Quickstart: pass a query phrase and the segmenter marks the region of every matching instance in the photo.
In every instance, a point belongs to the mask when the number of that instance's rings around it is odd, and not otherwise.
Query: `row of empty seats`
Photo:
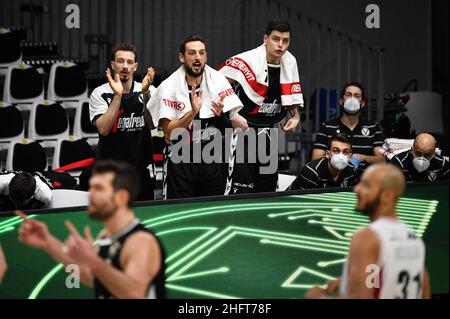
[[[7,147],[8,142],[14,139],[19,139],[27,137],[33,140],[45,141],[47,146],[51,147],[57,139],[69,136],[69,119],[66,111],[61,104],[53,101],[44,100],[32,103],[30,109],[30,113],[28,123],[28,133],[25,135],[25,123],[23,115],[15,105],[0,102],[0,149]],[[83,138],[87,138],[92,145],[96,145],[98,138],[97,128],[90,122],[89,115],[89,101],[85,99],[75,102],[75,113],[73,129],[73,135]]]
[[[76,101],[83,100],[88,98],[88,88],[85,74],[77,65],[71,62],[66,61],[64,62],[58,62],[53,64],[50,71],[46,97],[44,97],[44,85],[42,77],[34,67],[21,63],[8,66],[6,71],[3,92],[3,102],[16,105],[19,110],[30,110],[33,103],[44,100],[45,99],[60,102],[64,108],[76,108]]]
[[[51,169],[57,171],[68,171],[72,176],[77,176],[81,173],[82,167],[88,166],[93,163],[94,154],[90,145],[83,138],[72,136],[58,139],[55,144],[53,157],[53,161],[51,165]],[[12,140],[9,144],[7,153],[6,162],[4,169],[9,170],[34,172],[48,170],[49,168],[47,157],[44,147],[38,142],[34,140],[24,138]],[[79,165],[72,165],[77,162]]]

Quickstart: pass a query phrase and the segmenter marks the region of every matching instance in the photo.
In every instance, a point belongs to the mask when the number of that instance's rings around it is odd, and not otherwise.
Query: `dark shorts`
[[[226,183],[225,195],[234,194],[268,192],[272,192],[276,191],[278,180],[278,164],[277,167],[276,172],[268,174],[261,173],[261,168],[270,165],[267,163],[262,163],[257,152],[255,155],[257,161],[252,163],[248,161],[248,151],[249,143],[246,136],[234,134],[230,152],[231,157],[229,160]],[[241,163],[237,162],[236,149],[242,145],[238,145],[238,140],[244,138],[244,161]],[[261,129],[256,129],[259,134],[263,134],[265,138],[263,142],[266,144],[266,153],[269,152],[270,146],[270,138],[274,138],[278,139],[278,136],[270,136],[270,131],[261,132]],[[258,153],[258,148],[262,147],[260,139],[257,139],[255,149]],[[277,159],[278,162],[278,142],[275,150]]]

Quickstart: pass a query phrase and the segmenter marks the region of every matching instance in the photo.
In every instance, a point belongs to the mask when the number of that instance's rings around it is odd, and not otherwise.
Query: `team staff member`
[[[329,121],[322,124],[317,134],[315,143],[313,148],[312,159],[315,160],[325,156],[329,139],[339,133],[343,133],[347,135],[352,145],[354,163],[357,164],[359,169],[364,169],[371,164],[384,161],[384,157],[379,152],[384,139],[382,131],[378,123],[373,121],[368,121],[361,118],[361,112],[366,106],[366,96],[364,87],[360,83],[352,82],[345,85],[341,93],[339,103],[343,112],[340,117]]]
[[[232,120],[233,127],[238,127],[244,130],[248,128],[255,130],[256,136],[264,134],[266,142],[266,151],[270,146],[270,139],[275,139],[276,148],[270,150],[278,155],[278,137],[271,133],[270,128],[274,128],[289,114],[289,118],[281,127],[285,133],[292,133],[296,131],[300,122],[299,107],[303,107],[303,98],[300,85],[296,58],[288,51],[292,35],[289,23],[284,20],[268,21],[262,45],[252,50],[244,52],[228,59],[219,69],[236,87],[236,91],[244,106]],[[236,163],[236,149],[231,150],[225,194],[251,193],[258,192],[272,192],[276,190],[278,179],[278,170],[270,174],[261,174],[261,167],[268,166],[256,155],[256,163],[251,163],[247,157],[248,141],[244,136],[244,150],[245,158],[244,163]],[[230,147],[236,145],[239,134],[236,133]],[[256,151],[260,147],[257,139]]]
[[[326,152],[326,157],[311,161],[303,167],[300,174],[290,187],[291,190],[304,189],[324,188],[331,187],[347,187],[354,186],[357,182],[357,174],[355,166],[350,161],[352,154],[352,147],[350,142],[344,134],[338,134],[330,140],[329,148]]]
[[[448,180],[449,176],[449,160],[436,154],[435,155],[436,145],[436,141],[431,134],[421,133],[415,139],[411,150],[400,153],[394,156],[390,161],[393,164],[397,166],[403,171],[408,182],[430,182]]]
[[[65,222],[70,234],[64,243],[52,235],[45,224],[35,219],[30,219],[20,211],[15,212],[24,220],[19,229],[19,241],[29,246],[46,251],[53,259],[65,265],[75,264],[80,267],[80,279],[84,284],[93,287],[96,298],[104,299],[115,298],[165,298],[164,274],[165,270],[164,262],[165,256],[163,248],[154,234],[139,222],[130,206],[138,193],[139,183],[135,169],[125,162],[107,161],[98,161],[93,168],[93,174],[90,180],[89,201],[88,212],[89,218],[102,222],[105,228],[100,232],[97,247],[93,247],[93,239],[89,227],[85,227],[85,238],[79,233],[70,221]]]
[[[115,75],[112,75],[110,69],[106,71],[107,83],[95,88],[90,97],[89,108],[91,121],[97,127],[99,134],[99,142],[97,148],[96,160],[109,159],[126,161],[137,169],[141,184],[141,190],[137,200],[148,200],[154,198],[154,188],[155,180],[154,175],[151,130],[153,126],[150,114],[145,105],[155,87],[151,86],[155,73],[152,68],[148,68],[145,76],[141,83],[134,81],[133,76],[138,67],[136,49],[132,44],[122,43],[113,48],[111,55],[111,66]]]

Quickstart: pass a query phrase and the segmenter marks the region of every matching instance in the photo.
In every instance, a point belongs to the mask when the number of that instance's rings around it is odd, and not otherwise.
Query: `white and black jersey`
[[[419,173],[413,166],[413,161],[414,157],[411,151],[406,151],[393,156],[390,162],[397,166],[402,170],[405,175],[406,180],[409,182],[425,182],[444,181],[449,179],[449,160],[436,154],[430,161],[430,167],[425,171]]]
[[[370,155],[368,156],[374,155],[374,148],[383,146],[384,138],[381,128],[377,122],[373,121],[360,120],[356,127],[352,130],[342,123],[341,119],[338,118],[322,123],[319,131],[316,136],[316,140],[313,148],[315,149],[328,150],[329,144],[328,146],[329,140],[337,134],[342,133],[346,134],[352,145],[352,152],[355,154]],[[365,167],[367,163],[360,163],[361,168]]]
[[[203,159],[203,148],[216,138],[220,139],[223,147],[224,143],[225,128],[232,126],[227,113],[209,118],[201,118],[198,113],[188,128],[189,134],[182,138],[167,143],[169,144],[165,150],[165,159],[164,168],[165,174],[163,180],[163,199],[185,198],[205,196],[222,195],[224,191],[225,181],[223,160],[224,156],[222,146],[219,155],[221,161],[209,163],[205,163]],[[184,162],[174,163],[171,158],[175,155],[172,147],[180,143],[185,144],[189,144],[189,163]],[[189,98],[192,103],[192,87],[188,85]],[[198,162],[194,161],[194,151],[200,151],[200,153],[195,154]],[[200,144],[200,147],[194,149],[194,144]],[[197,87],[196,93],[200,93],[200,87]],[[210,154],[215,156],[213,147]]]
[[[130,90],[130,93],[122,95],[121,104],[113,127],[107,136],[103,136],[99,134],[96,159],[108,159],[121,160],[127,162],[136,168],[138,172],[145,170],[153,161],[152,140],[150,131],[144,119],[144,107],[141,83],[134,81]],[[95,125],[95,121],[106,112],[114,97],[114,92],[107,82],[94,90],[91,95],[89,104],[90,118],[91,122]],[[150,93],[154,92],[155,88],[151,86]]]
[[[287,112],[286,108],[282,106],[281,99],[280,73],[281,65],[268,64],[267,76],[268,78],[268,86],[267,95],[262,105],[255,104],[245,93],[241,86],[237,84],[236,93],[242,102],[244,106],[238,113],[247,120],[250,127],[256,127],[260,128],[269,127],[273,127],[278,123],[286,116]]]
[[[96,245],[98,255],[109,264],[120,271],[125,271],[120,261],[123,246],[129,237],[137,232],[146,232],[155,237],[159,247],[161,255],[159,271],[155,276],[152,281],[148,283],[146,298],[151,299],[163,299],[166,297],[165,284],[165,250],[157,237],[151,231],[141,224],[138,219],[134,219],[131,223],[112,237],[101,237]],[[96,299],[111,299],[116,298],[100,280],[94,277],[94,291]]]
[[[328,165],[328,159],[324,157],[310,162],[305,165],[298,176],[294,181],[290,187],[290,190],[315,189],[316,188],[343,187],[347,187],[354,186],[358,180],[358,174],[355,167],[350,161],[347,166],[341,171],[337,180],[335,182],[330,175]]]

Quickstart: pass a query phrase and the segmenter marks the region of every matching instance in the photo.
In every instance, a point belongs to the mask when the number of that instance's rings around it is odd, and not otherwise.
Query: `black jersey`
[[[107,136],[103,136],[99,134],[96,159],[109,159],[122,160],[129,163],[139,171],[146,169],[153,160],[152,139],[150,130],[146,124],[144,118],[144,109],[142,92],[142,85],[134,81],[129,93],[122,95],[121,103],[117,117],[113,127]],[[90,99],[90,117],[93,125],[99,116],[106,112],[114,97],[114,93],[108,83],[96,88],[92,93]]]
[[[155,237],[159,245],[161,253],[161,259],[160,270],[149,284],[147,292],[147,298],[152,299],[164,299],[166,295],[165,292],[165,255],[163,247],[156,236],[153,233],[140,223],[138,219],[136,219],[128,225],[116,235],[112,237],[101,238],[98,247],[98,255],[104,260],[109,263],[116,269],[123,270],[122,266],[120,264],[120,255],[125,242],[129,236],[139,231],[143,231],[149,233]],[[115,298],[113,294],[96,278],[94,278],[94,287],[95,297],[98,299],[108,299]]]
[[[291,190],[320,188],[337,187],[347,187],[354,186],[358,180],[358,174],[353,164],[349,162],[347,166],[342,170],[337,181],[335,181],[331,178],[328,167],[328,159],[324,157],[308,163],[303,167],[299,175],[290,187]]]
[[[190,143],[190,156],[191,162],[193,157],[194,143],[200,143],[201,145],[200,149],[202,150],[204,146],[211,142],[215,138],[219,137],[224,143],[225,133],[225,128],[232,127],[231,124],[228,113],[222,113],[221,116],[216,116],[209,118],[200,118],[199,112],[194,119],[191,125],[188,127],[189,135],[185,135],[184,139],[180,138],[173,140],[171,144],[184,143]],[[192,104],[192,92],[191,94],[192,87],[188,85],[189,97]],[[197,95],[200,90],[199,86],[196,90]],[[220,154],[221,159],[224,154]]]
[[[245,93],[240,85],[237,85],[236,92],[244,106],[238,113],[246,119],[250,127],[273,127],[278,123],[286,116],[287,112],[286,108],[282,106],[281,99],[280,72],[282,66],[276,65],[268,64],[268,70],[267,74],[269,83],[266,97],[262,105],[256,105]]]

